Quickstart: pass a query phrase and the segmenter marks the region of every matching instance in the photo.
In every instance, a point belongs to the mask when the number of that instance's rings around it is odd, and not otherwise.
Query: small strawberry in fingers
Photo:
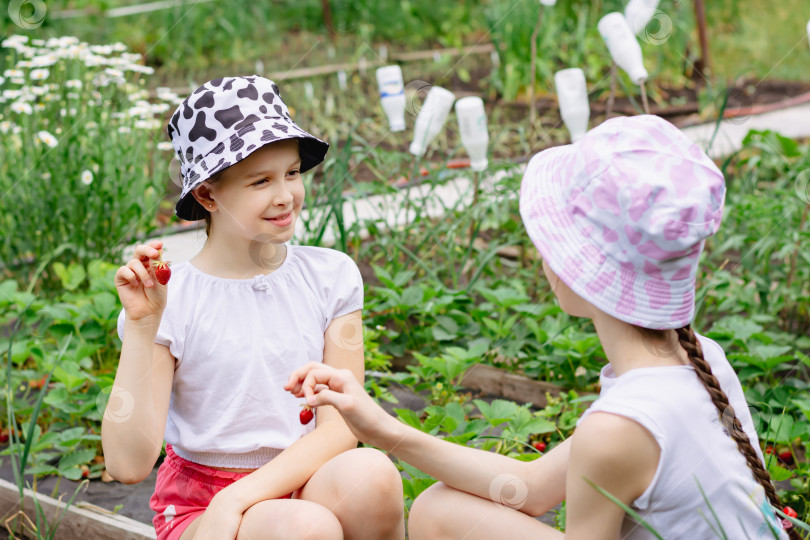
[[[300,412],[299,417],[301,424],[305,425],[312,421],[314,417],[314,409],[308,405],[304,404],[302,409]]]
[[[793,518],[798,518],[798,514],[795,510],[788,506],[786,506],[783,511],[786,516]]]
[[[159,257],[158,261],[153,261],[153,265],[155,268],[155,275],[157,280],[161,285],[165,285],[169,282],[171,275],[171,268],[170,270],[171,261],[162,261],[162,249],[160,249],[158,257]]]

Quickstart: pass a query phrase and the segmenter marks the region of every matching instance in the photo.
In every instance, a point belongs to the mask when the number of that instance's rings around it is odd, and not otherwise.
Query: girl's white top
[[[654,436],[660,448],[660,460],[654,477],[646,491],[630,505],[646,523],[667,539],[714,540],[721,537],[733,539],[775,539],[768,524],[778,532],[776,538],[787,538],[769,506],[764,490],[755,480],[743,456],[720,422],[716,407],[691,366],[654,367],[633,369],[617,377],[608,363],[602,370],[600,396],[578,421],[595,412],[606,412],[630,418],[644,427]],[[762,455],[751,414],[738,379],[719,345],[706,337],[698,336],[704,354],[760,459]],[[622,530],[621,539],[654,539],[654,535],[627,515]]]
[[[164,437],[180,457],[203,465],[234,468],[259,468],[314,428],[315,422],[303,426],[298,418],[303,401],[282,389],[291,372],[307,362],[323,362],[324,334],[333,319],[363,308],[363,282],[357,266],[347,254],[327,248],[288,245],[286,259],[276,271],[249,279],[226,279],[204,273],[188,261],[173,266],[166,304],[155,342],[167,346],[176,360],[167,422]],[[123,341],[125,313],[122,309],[118,321],[118,333]]]

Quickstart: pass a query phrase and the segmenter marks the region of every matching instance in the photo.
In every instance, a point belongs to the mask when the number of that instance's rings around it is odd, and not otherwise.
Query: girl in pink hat
[[[363,284],[358,268],[349,256],[333,249],[289,244],[305,198],[302,174],[323,161],[328,145],[296,126],[275,84],[263,77],[225,77],[205,83],[178,107],[166,128],[180,162],[183,190],[175,210],[180,219],[206,221],[207,241],[199,254],[172,267],[169,282],[156,270],[162,247],[160,240],[136,246],[134,258],[116,271],[115,282],[123,306],[117,329],[123,342],[121,356],[102,424],[102,441],[107,471],[123,483],[139,483],[151,473],[165,439],[167,455],[158,469],[154,494],[149,501],[158,540],[351,539],[404,539],[402,483],[395,465],[379,450],[357,447],[358,441],[335,409],[324,406],[314,413],[282,387],[290,373],[311,361],[347,370],[359,385],[365,376],[362,328]]]
[[[525,228],[543,258],[543,269],[562,309],[571,315],[592,319],[609,363],[601,371],[601,394],[579,420],[575,434],[536,461],[526,462],[446,442],[402,424],[379,408],[348,372],[313,363],[293,373],[286,387],[313,406],[336,406],[358,438],[393,454],[440,480],[415,500],[408,522],[411,540],[443,538],[486,539],[498,538],[650,539],[655,529],[664,539],[787,538],[785,527],[772,510],[781,506],[766,468],[740,382],[718,344],[694,331],[696,266],[706,239],[719,228],[725,196],[724,178],[714,163],[673,125],[653,115],[608,120],[574,144],[542,151],[528,165],[521,187],[520,210]],[[566,525],[564,534],[534,519],[566,500]],[[630,508],[641,520],[636,520],[603,494],[607,492]]]

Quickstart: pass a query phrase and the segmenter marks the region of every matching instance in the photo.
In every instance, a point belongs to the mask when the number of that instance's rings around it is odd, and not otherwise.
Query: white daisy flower
[[[65,95],[70,99],[77,99],[81,96],[77,93],[73,92],[69,92]]]
[[[89,128],[89,130],[97,128],[97,124],[93,121],[88,121],[85,125],[88,130]]]
[[[138,64],[130,64],[125,67],[131,71],[150,75],[154,73],[154,68]]]
[[[53,65],[58,62],[58,58],[54,53],[50,53],[45,55],[36,57],[31,60],[31,67],[47,67]]]
[[[44,40],[40,39],[33,39],[31,42],[32,45],[40,47],[46,45],[46,43]],[[49,45],[47,46],[52,46],[50,45]]]
[[[27,60],[21,60],[16,63],[15,67],[18,68],[30,68],[31,66],[31,62]]]
[[[23,101],[15,101],[11,106],[11,110],[16,113],[20,114],[24,114],[31,115],[33,110],[31,105]]]
[[[122,126],[118,128],[118,132],[124,134],[130,133],[131,132],[131,128],[127,126]]]
[[[35,86],[34,86],[29,89],[30,93],[36,96],[42,96],[48,93],[49,91],[49,87]]]
[[[4,83],[6,79],[4,77],[0,77],[0,86]]]
[[[18,90],[14,89],[16,90],[7,90],[3,91],[3,97],[10,99],[16,99],[22,95],[22,90]]]
[[[89,170],[84,170],[81,174],[81,182],[85,185],[90,185],[93,181],[93,173]]]
[[[82,86],[82,81],[77,79],[73,79],[65,82],[65,86],[68,88],[75,89],[80,89]]]
[[[37,103],[35,104],[34,105],[34,109],[36,112],[40,112],[45,110],[46,107],[45,104],[41,103]]]
[[[104,70],[104,73],[114,78],[118,78],[123,79],[124,75],[123,71],[116,69],[112,68],[108,68]]]
[[[25,83],[25,79],[23,78],[13,77],[9,80],[14,84],[20,85],[24,85]]]
[[[172,151],[175,149],[174,148],[171,142],[165,142],[165,141],[157,144],[157,149],[163,151]]]
[[[122,52],[127,50],[127,48],[125,44],[121,42],[117,42],[111,45],[112,50],[118,52]]]
[[[35,69],[30,72],[31,80],[42,80],[46,79],[49,75],[49,70],[44,68]]]
[[[22,70],[16,69],[8,69],[4,71],[3,76],[6,77],[11,78],[15,78],[24,77],[24,73]]]
[[[37,140],[45,144],[51,148],[55,148],[58,144],[58,140],[52,134],[47,131],[42,130],[37,133]]]
[[[2,47],[6,48],[10,48],[28,42],[28,36],[17,34],[9,37],[2,42]]]
[[[8,121],[2,121],[4,122],[0,122],[0,133],[5,134],[6,134],[12,129],[14,125],[12,122]]]

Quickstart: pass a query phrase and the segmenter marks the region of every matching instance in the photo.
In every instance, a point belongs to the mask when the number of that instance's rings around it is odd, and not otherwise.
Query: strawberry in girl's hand
[[[159,261],[152,261],[155,268],[155,275],[158,282],[163,285],[167,284],[171,276],[171,268],[170,270],[171,261],[162,261],[162,249],[159,250]]]
[[[302,409],[299,415],[300,422],[305,425],[309,423],[314,417],[314,413],[313,408],[308,405],[304,404]]]

